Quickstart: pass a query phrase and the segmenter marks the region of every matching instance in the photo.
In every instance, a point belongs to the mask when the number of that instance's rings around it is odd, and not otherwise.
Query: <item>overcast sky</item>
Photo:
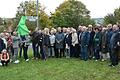
[[[91,13],[90,14],[92,18],[99,18],[103,17],[109,13],[113,13],[114,11],[114,9],[118,8],[120,5],[120,0],[79,0],[81,1],[85,4],[88,10],[90,10]],[[10,18],[15,17],[16,12],[18,5],[19,7],[20,2],[25,1],[27,0],[0,0],[0,17],[5,17]],[[46,11],[49,15],[50,12],[54,12],[55,8],[59,6],[59,4],[60,4],[65,0],[39,0],[40,3],[46,7]]]

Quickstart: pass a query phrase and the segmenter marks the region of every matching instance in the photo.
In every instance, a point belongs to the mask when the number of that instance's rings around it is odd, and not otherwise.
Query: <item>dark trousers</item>
[[[89,48],[89,55],[88,55],[91,60],[94,56],[94,50],[92,45],[90,45]]]
[[[79,52],[78,45],[73,46],[72,44],[70,47],[70,57],[79,57]]]
[[[75,53],[75,47],[71,45],[70,48],[70,57],[74,57]]]
[[[33,56],[35,59],[36,50],[36,46],[33,42],[32,44],[33,52]]]
[[[33,54],[34,58],[39,58],[40,57],[39,50],[39,46],[37,44],[33,43],[32,42]]]
[[[1,61],[3,67],[4,65],[7,66],[9,62],[9,61],[10,60],[6,61]]]
[[[28,45],[24,45],[27,43],[24,43],[20,46],[23,48],[23,53],[25,61],[27,58],[28,60],[27,50],[28,52]],[[20,36],[23,42],[24,41],[26,40],[25,36],[21,36],[23,35]]]
[[[45,60],[46,60],[46,53],[45,48],[41,47],[42,50],[41,51],[42,59]]]
[[[43,59],[45,59],[45,56],[42,55],[44,55],[43,50],[43,46],[42,45],[38,45],[37,48],[37,58],[40,58],[40,54],[41,54]]]
[[[27,58],[28,60],[28,56],[27,52],[28,50],[28,46],[23,46],[23,53],[25,61]]]
[[[76,49],[76,51],[75,49],[76,53],[75,57],[78,58],[79,58],[80,54],[80,48],[79,44],[77,44],[75,45]]]
[[[96,48],[94,50],[94,56],[96,60],[99,60],[100,58],[100,53],[99,55],[100,49]]]
[[[22,57],[22,53],[23,47],[22,46],[18,47],[20,48],[19,55],[20,59]]]
[[[56,46],[54,45],[55,56],[56,58],[57,51],[56,50]]]
[[[110,60],[112,60],[112,52],[109,46],[108,51],[110,56]]]
[[[8,51],[10,55],[10,59],[12,56],[13,58],[14,52],[13,46],[9,46],[8,48],[7,46],[7,51]]]
[[[63,57],[65,57],[65,47],[66,47],[64,42],[63,53]]]
[[[82,60],[87,61],[88,59],[88,47],[86,46],[81,46],[81,58]]]
[[[60,58],[59,57],[61,58],[62,57],[63,49],[60,49],[56,48],[56,58]]]
[[[118,51],[119,50],[112,50],[111,53],[111,64],[115,66],[116,65],[118,65],[119,60]]]
[[[50,50],[50,57],[54,57],[55,55],[55,51],[53,50],[55,50],[53,45],[52,47],[51,45]]]

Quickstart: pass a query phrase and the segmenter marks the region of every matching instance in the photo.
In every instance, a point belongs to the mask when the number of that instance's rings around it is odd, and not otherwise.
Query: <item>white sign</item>
[[[30,21],[36,21],[38,19],[37,16],[27,16],[27,19]]]

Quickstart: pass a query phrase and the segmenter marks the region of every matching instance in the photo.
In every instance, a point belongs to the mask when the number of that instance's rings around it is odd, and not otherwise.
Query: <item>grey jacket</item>
[[[55,39],[55,45],[57,49],[62,49],[64,46],[64,34],[62,32],[58,32],[57,34],[56,32]]]
[[[20,39],[18,36],[12,36],[13,42],[13,48],[18,48],[19,47]]]

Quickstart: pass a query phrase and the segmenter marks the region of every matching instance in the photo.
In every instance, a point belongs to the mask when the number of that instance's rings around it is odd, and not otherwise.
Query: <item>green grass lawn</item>
[[[67,59],[63,58],[61,59],[51,58],[46,61],[39,60],[37,61],[30,59],[30,61],[28,62],[26,62],[22,59],[21,59],[19,64],[10,64],[6,67],[0,67],[0,80],[120,80],[120,65],[114,68],[108,67],[109,62],[102,62],[100,61],[96,62],[92,60],[86,61],[86,62],[79,59]]]

